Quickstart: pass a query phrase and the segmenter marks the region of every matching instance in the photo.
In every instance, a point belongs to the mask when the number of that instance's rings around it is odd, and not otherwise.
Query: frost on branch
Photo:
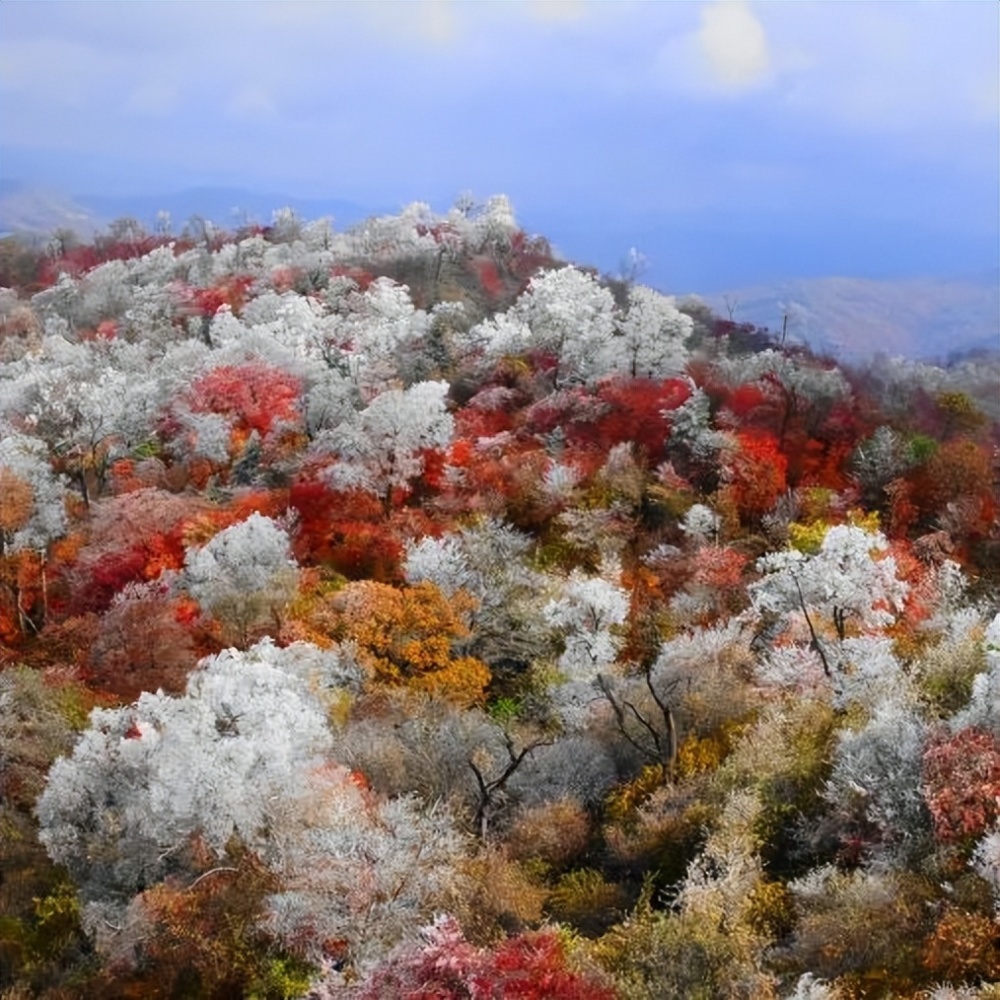
[[[337,941],[354,969],[365,969],[375,963],[457,893],[463,881],[457,867],[466,847],[445,807],[425,810],[413,795],[384,800],[362,786],[356,775],[341,766],[331,765],[313,772],[297,798],[289,800],[274,828],[275,854],[280,860],[283,888],[267,900],[266,928],[286,944],[316,960]]]
[[[25,550],[44,552],[50,542],[64,534],[66,530],[65,490],[61,481],[52,471],[45,445],[37,439],[18,434],[5,434],[0,441],[0,486],[4,494],[0,504],[0,554]]]
[[[594,278],[570,266],[535,276],[512,310],[531,330],[530,346],[553,355],[557,364],[555,381],[589,381],[602,374],[601,355],[614,330],[614,301],[609,291],[598,284]]]
[[[678,310],[672,297],[665,296],[646,286],[636,285],[629,290],[628,310],[618,326],[615,336],[606,341],[601,362],[602,375],[617,371],[633,378],[661,379],[684,370],[689,355],[684,344],[694,329],[692,319]]]
[[[336,654],[298,643],[280,650],[267,640],[244,652],[229,650],[204,660],[189,679],[184,697],[145,693],[133,704],[119,709],[96,709],[72,756],[56,761],[37,807],[42,842],[55,862],[65,865],[87,901],[126,902],[136,892],[185,866],[184,853],[190,837],[196,834],[220,857],[232,835],[267,857],[270,831],[289,794],[331,747],[323,704],[313,685],[351,683]]]
[[[380,958],[415,923],[426,919],[460,881],[454,869],[464,843],[443,809],[424,812],[412,798],[383,800],[365,789],[364,780],[328,760],[332,743],[324,704],[339,691],[358,689],[358,671],[337,653],[299,642],[280,650],[267,639],[243,654],[232,649],[204,661],[190,679],[184,697],[144,694],[133,705],[117,710],[96,710],[72,756],[56,762],[37,808],[43,843],[54,860],[66,866],[95,914],[119,914],[136,893],[174,873],[190,880],[198,869],[188,849],[194,839],[221,860],[235,840],[255,853],[280,880],[281,889],[268,901],[268,929],[289,945],[316,959],[328,941],[342,941],[355,964]]]
[[[929,736],[928,728],[913,708],[898,698],[883,702],[875,711],[870,721],[857,732],[846,730],[841,733],[834,756],[833,769],[823,796],[851,823],[857,823],[870,841],[870,859],[895,863],[908,858],[925,847],[930,830],[930,819],[923,793],[923,757]]]
[[[390,389],[380,394],[349,423],[344,423],[326,436],[325,442],[339,457],[330,472],[331,485],[339,489],[359,488],[381,497],[388,509],[394,489],[405,489],[424,470],[424,450],[446,447],[452,438],[453,419],[446,409],[447,383],[439,381],[419,382],[406,390]]]
[[[818,553],[810,555],[795,549],[766,555],[758,561],[758,568],[765,576],[749,588],[754,607],[758,614],[802,616],[813,647],[819,655],[827,676],[832,678],[839,669],[841,652],[828,634],[831,628],[841,643],[848,637],[848,629],[877,630],[892,624],[908,592],[908,585],[897,578],[895,558],[885,554],[889,544],[882,534],[851,525],[837,525],[827,530]]]
[[[189,549],[185,561],[185,573],[188,589],[194,598],[232,630],[234,640],[245,646],[252,629],[260,623],[277,617],[296,591],[298,577],[296,564],[292,558],[288,533],[271,519],[255,513],[245,520],[221,531],[200,549]]]
[[[973,682],[972,695],[968,705],[948,723],[954,732],[969,727],[977,727],[993,734],[1000,734],[1000,614],[997,614],[986,628],[983,644],[986,655],[987,669],[976,676]]]
[[[564,649],[559,659],[559,666],[569,679],[590,679],[614,662],[622,641],[620,636],[615,634],[614,629],[625,622],[629,608],[629,595],[616,583],[602,577],[587,577],[579,570],[574,570],[566,581],[561,596],[549,603],[545,610],[546,620],[564,636]]]

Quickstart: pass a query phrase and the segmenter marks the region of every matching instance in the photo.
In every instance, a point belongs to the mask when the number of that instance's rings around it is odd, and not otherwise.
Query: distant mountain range
[[[1000,355],[1000,270],[995,269],[967,277],[891,280],[839,277],[798,279],[699,295],[718,315],[780,331],[784,322],[788,337],[847,361],[861,360],[879,353],[940,361],[977,352]],[[340,230],[371,216],[397,212],[402,205],[365,206],[341,199],[306,199],[234,188],[201,187],[173,193],[140,196],[76,195],[44,190],[4,178],[0,182],[0,233],[44,235],[64,227],[89,240],[115,219],[130,215],[152,231],[161,211],[169,214],[173,231],[178,232],[195,215],[230,229],[254,222],[269,224],[276,208],[290,207],[307,220],[331,215]]]
[[[942,361],[973,353],[1000,354],[1000,271],[995,270],[959,279],[876,280],[845,277],[810,278],[701,296],[719,315],[781,331],[784,324],[788,337],[847,361],[883,354]]]
[[[0,232],[42,235],[51,233],[60,228],[73,229],[80,237],[89,238],[113,220],[124,217],[135,218],[152,232],[157,224],[159,213],[166,212],[170,217],[172,230],[178,233],[191,218],[197,216],[231,230],[250,223],[270,224],[274,210],[290,207],[304,220],[332,216],[338,228],[343,229],[372,215],[398,211],[401,206],[364,206],[342,199],[310,199],[255,192],[238,188],[200,187],[177,192],[138,196],[81,194],[70,197],[62,193],[35,188],[17,181],[1,180],[0,185]]]

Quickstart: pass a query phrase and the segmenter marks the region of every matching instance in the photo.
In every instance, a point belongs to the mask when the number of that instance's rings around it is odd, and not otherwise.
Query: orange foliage
[[[988,981],[1000,980],[1000,926],[989,918],[948,906],[926,943],[923,962],[926,968],[936,976],[957,982],[981,979]]]
[[[336,597],[335,606],[342,616],[339,638],[351,640],[360,647],[362,658],[378,681],[391,685],[405,685],[467,704],[481,701],[490,678],[489,670],[482,662],[472,657],[453,656],[453,643],[469,634],[462,617],[473,607],[472,599],[460,593],[449,600],[429,581],[401,589],[367,580],[350,584]]]
[[[245,996],[269,950],[259,927],[266,896],[278,888],[278,881],[254,855],[246,851],[235,863],[228,861],[206,870],[187,887],[175,881],[160,883],[140,896],[146,932],[141,943],[141,966],[131,975],[142,996]],[[129,978],[123,969],[118,975]]]
[[[912,498],[925,518],[942,512],[948,504],[967,497],[976,499],[981,504],[980,516],[982,527],[988,524],[995,514],[992,490],[992,472],[990,455],[987,449],[968,439],[962,438],[948,441],[941,445],[926,463],[916,469],[908,478],[913,487]]]

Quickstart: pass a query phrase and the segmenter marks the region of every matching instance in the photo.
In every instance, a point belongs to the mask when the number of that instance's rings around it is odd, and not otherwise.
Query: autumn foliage
[[[703,998],[970,997],[996,981],[1000,887],[1000,521],[1000,428],[990,361],[941,367],[895,360],[852,369],[756,327],[716,319],[704,305],[556,261],[546,240],[522,232],[505,197],[436,215],[421,203],[346,232],[287,213],[234,234],[192,223],[182,237],[149,236],[127,219],[89,246],[62,234],[45,250],[0,242],[0,450],[0,995],[22,997],[605,1000],[655,996]]]

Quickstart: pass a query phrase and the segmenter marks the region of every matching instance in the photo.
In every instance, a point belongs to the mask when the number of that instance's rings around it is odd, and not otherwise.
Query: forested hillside
[[[438,216],[421,204],[343,232],[281,212],[271,227],[228,233],[194,220],[181,236],[149,235],[125,219],[88,245],[63,232],[42,249],[0,240],[0,939],[0,998],[27,998],[609,998],[963,998],[1000,996],[1000,554],[997,371],[883,360],[852,370],[685,300],[555,260],[545,240],[521,232],[505,197]]]

